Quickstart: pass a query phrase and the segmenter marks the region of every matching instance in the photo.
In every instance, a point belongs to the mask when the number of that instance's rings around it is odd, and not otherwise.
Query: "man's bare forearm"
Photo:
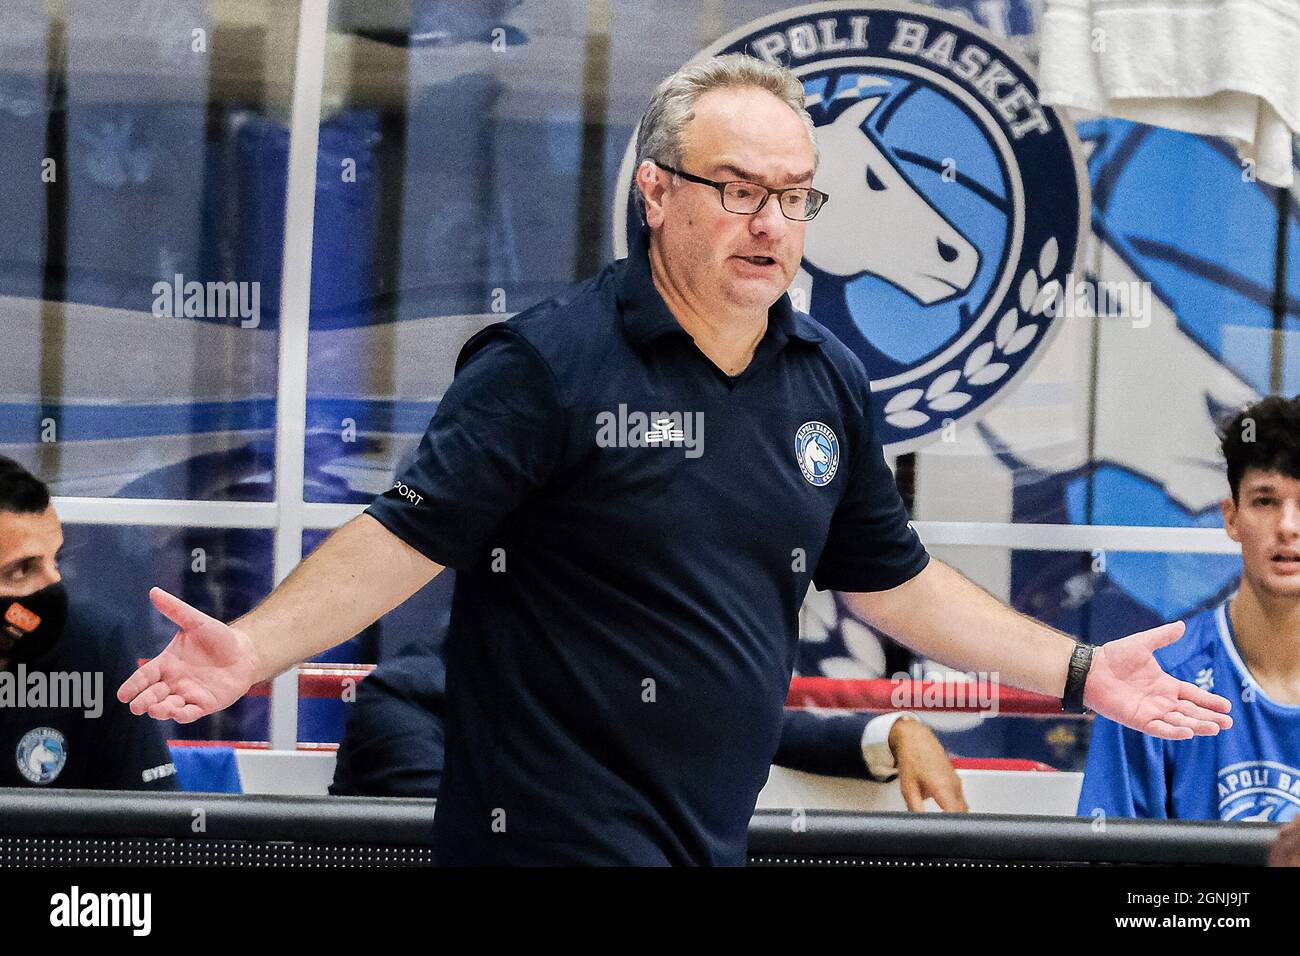
[[[257,648],[261,664],[258,680],[269,679],[292,665],[344,642],[397,606],[434,578],[443,568],[403,542],[372,517],[362,514],[333,533],[251,612],[230,624],[249,635]]]
[[[1074,647],[1074,639],[1012,609],[933,556],[925,569],[913,579],[889,591],[849,593],[843,595],[852,610],[873,625],[926,656],[963,671],[998,672],[1001,682],[1056,697],[1063,695],[1069,661]]]

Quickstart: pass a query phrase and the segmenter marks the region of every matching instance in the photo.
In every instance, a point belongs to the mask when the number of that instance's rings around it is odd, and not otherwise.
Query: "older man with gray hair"
[[[119,689],[135,713],[187,721],[229,705],[255,683],[352,635],[401,602],[447,566],[458,569],[447,650],[445,771],[434,825],[442,863],[743,864],[748,822],[776,749],[797,642],[797,614],[810,584],[844,592],[855,613],[933,658],[1087,707],[1149,734],[1178,740],[1230,727],[1226,700],[1164,674],[1151,653],[1180,636],[1174,623],[1093,649],[1014,612],[926,553],[910,525],[873,428],[869,382],[859,359],[811,318],[793,310],[786,292],[801,262],[805,230],[828,197],[812,186],[818,157],[800,82],[785,70],[734,54],[690,65],[660,84],[641,123],[635,184],[644,221],[628,256],[572,290],[473,336],[411,466],[363,514],[335,533],[252,613],[226,626],[155,588],[151,599],[180,629],[172,643]]]

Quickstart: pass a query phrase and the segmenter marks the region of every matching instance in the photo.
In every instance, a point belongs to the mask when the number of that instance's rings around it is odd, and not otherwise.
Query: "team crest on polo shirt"
[[[816,124],[822,160],[814,183],[831,197],[807,229],[802,267],[789,292],[795,307],[807,311],[858,354],[871,377],[879,439],[889,455],[912,450],[934,441],[949,424],[973,423],[1032,367],[1059,326],[1060,299],[1074,293],[1073,268],[1087,227],[1088,181],[1073,125],[1039,102],[1031,68],[1016,50],[972,21],[929,7],[898,4],[821,3],[792,8],[754,21],[709,46],[698,58],[739,51],[789,67],[803,82],[806,106]],[[616,253],[624,255],[638,216],[630,202],[635,136],[625,156],[616,197]]]
[[[840,453],[839,442],[833,431],[823,423],[812,421],[801,426],[795,434],[794,449],[799,468],[808,482],[817,487],[825,486],[833,479],[838,468]]]
[[[48,727],[40,727],[28,731],[20,740],[15,753],[18,770],[27,780],[35,784],[46,785],[55,780],[65,765],[67,758],[66,739],[59,731]]]
[[[1218,808],[1220,819],[1283,823],[1300,816],[1300,769],[1275,761],[1256,760],[1237,763],[1220,769],[1217,776]]]

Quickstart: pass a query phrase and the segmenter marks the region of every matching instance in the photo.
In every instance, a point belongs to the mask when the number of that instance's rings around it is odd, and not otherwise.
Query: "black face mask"
[[[21,663],[30,663],[46,652],[62,635],[68,616],[68,598],[64,585],[60,582],[23,597],[0,596],[0,667]]]

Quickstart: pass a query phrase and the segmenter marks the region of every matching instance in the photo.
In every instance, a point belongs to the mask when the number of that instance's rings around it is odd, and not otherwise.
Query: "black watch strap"
[[[1087,709],[1084,704],[1084,692],[1087,677],[1091,666],[1094,650],[1092,645],[1077,641],[1068,668],[1064,694],[1062,700],[1062,712],[1085,713]]]

